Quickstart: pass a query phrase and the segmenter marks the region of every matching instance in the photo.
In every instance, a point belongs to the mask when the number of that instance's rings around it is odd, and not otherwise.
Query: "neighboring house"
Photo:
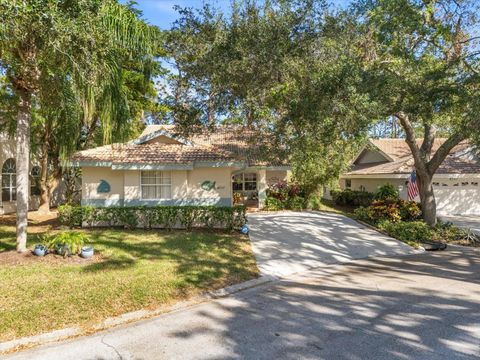
[[[16,209],[16,144],[15,140],[5,135],[0,133],[0,162],[1,170],[0,177],[2,192],[0,203],[0,215],[3,214],[14,213]],[[29,209],[34,210],[38,209],[39,203],[39,197],[38,178],[40,174],[40,167],[33,162],[31,165],[30,188]]]
[[[114,144],[78,152],[72,158],[72,165],[82,167],[82,204],[97,206],[173,205],[219,205],[230,206],[234,204],[234,199],[240,199],[251,205],[262,207],[266,194],[268,184],[287,179],[290,166],[273,156],[280,151],[271,149],[268,139],[261,139],[254,131],[238,127],[220,127],[211,132],[185,138],[176,134],[174,126],[164,125],[149,125],[138,139],[124,144]]]
[[[350,171],[342,175],[340,182],[341,189],[350,188],[354,190],[362,190],[373,192],[382,184],[389,183],[397,186],[403,199],[407,199],[406,183],[414,167],[414,161],[409,148],[404,139],[371,139],[354,161]],[[434,191],[437,205],[437,211],[439,215],[480,215],[480,160],[468,143],[464,142],[455,147],[440,166],[433,178]],[[434,152],[446,140],[437,138],[433,147]]]

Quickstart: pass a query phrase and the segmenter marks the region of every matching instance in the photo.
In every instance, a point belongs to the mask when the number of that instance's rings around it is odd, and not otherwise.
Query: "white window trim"
[[[141,170],[140,173],[140,196],[142,200],[167,200],[172,199],[172,171],[146,170]],[[153,198],[144,196],[144,190],[143,192],[144,187],[165,187],[168,186],[170,195],[169,197],[155,197]],[[167,183],[143,184],[143,173],[154,173],[157,180],[158,173],[163,180],[168,174],[169,182]],[[158,195],[156,189],[155,193]]]
[[[233,190],[234,179],[233,179],[235,175],[234,174],[232,177],[232,190],[235,192],[253,192],[258,191],[258,174],[255,172],[243,172],[241,173],[242,179],[241,178],[242,189],[240,190]],[[251,190],[246,190],[245,187],[245,183],[255,183],[255,189]],[[246,182],[245,177],[246,174],[255,174],[255,181],[247,180]],[[240,175],[241,174],[236,174],[236,175]]]
[[[16,194],[15,195],[15,199],[13,199],[13,195],[14,191],[16,192],[16,185],[13,185],[12,179],[14,175],[16,178],[16,164],[15,159],[11,158],[7,158],[1,165],[3,166],[0,168],[1,172],[0,181],[0,186],[2,193],[0,197],[0,203],[3,202],[15,202],[16,200]],[[15,172],[4,173],[3,171],[3,167],[8,160],[14,160]],[[4,201],[2,200],[3,194],[3,190],[8,188],[9,192],[9,200]],[[4,187],[3,182],[4,178],[8,178],[9,179],[8,183],[9,185]]]

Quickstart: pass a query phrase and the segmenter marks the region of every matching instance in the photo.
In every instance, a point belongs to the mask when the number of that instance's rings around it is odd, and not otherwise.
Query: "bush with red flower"
[[[305,208],[305,191],[302,186],[297,183],[289,183],[285,181],[280,181],[276,183],[269,186],[267,190],[267,196],[264,209],[272,211],[279,210],[288,209],[297,210],[301,210]]]

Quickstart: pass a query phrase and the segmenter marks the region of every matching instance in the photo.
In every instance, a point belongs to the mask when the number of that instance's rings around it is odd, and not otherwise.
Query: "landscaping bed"
[[[418,203],[411,201],[407,201],[399,199],[398,190],[392,185],[387,184],[380,187],[375,194],[358,191],[345,190],[336,192],[334,198],[335,203],[341,205],[352,205],[365,204],[356,208],[353,213],[348,215],[360,221],[368,224],[388,235],[404,242],[411,246],[416,247],[423,246],[427,248],[437,247],[431,245],[438,243],[445,243],[469,246],[480,246],[480,238],[469,230],[460,228],[451,223],[438,222],[436,226],[432,227],[425,223],[421,217],[421,210]]]
[[[15,252],[15,230],[13,226],[0,225],[0,334],[0,342],[72,326],[80,326],[87,329],[107,318],[140,309],[152,309],[168,305],[206,291],[220,288],[257,277],[258,271],[248,238],[237,233],[210,231],[102,230],[78,230],[86,235],[95,250],[95,256],[90,259],[83,259],[78,256],[64,258],[50,253],[44,257],[36,257],[30,254],[19,254]],[[44,229],[38,231],[33,225],[28,240],[30,249],[40,241]],[[53,233],[63,231],[56,229]]]

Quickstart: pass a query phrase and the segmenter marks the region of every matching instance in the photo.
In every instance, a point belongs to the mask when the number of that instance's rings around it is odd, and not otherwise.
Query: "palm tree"
[[[129,53],[141,50],[149,53],[154,46],[157,31],[139,18],[138,14],[125,5],[121,5],[115,0],[100,1],[96,0],[66,0],[54,2],[47,0],[0,0],[0,69],[6,73],[18,97],[16,124],[17,208],[17,251],[21,252],[26,251],[29,187],[30,131],[32,116],[32,105],[43,85],[59,74],[62,79],[69,81],[77,96],[83,110],[83,117],[88,120],[93,116],[97,107],[101,106],[101,118],[106,140],[111,136],[112,125],[116,112],[124,106],[123,99],[115,97],[121,86],[118,78],[119,66],[114,57],[119,52]],[[94,96],[101,93],[100,97]]]

